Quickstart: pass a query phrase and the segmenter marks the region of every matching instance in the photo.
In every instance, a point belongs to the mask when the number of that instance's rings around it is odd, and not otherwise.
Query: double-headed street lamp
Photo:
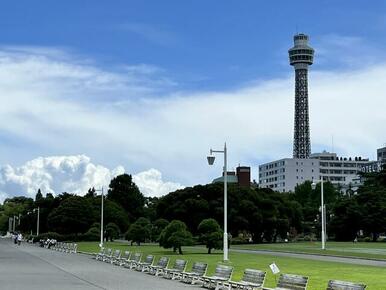
[[[319,181],[321,184],[321,219],[322,227],[321,234],[322,246],[322,250],[325,250],[326,236],[326,210],[324,202],[324,197],[323,176]],[[316,184],[314,181],[312,184],[312,188],[314,189],[316,188]]]
[[[223,259],[224,261],[228,261],[228,244],[227,223],[227,151],[226,142],[224,145],[224,149],[222,150],[214,150],[210,149],[210,154],[207,158],[208,162],[209,165],[213,165],[214,161],[215,161],[215,157],[212,153],[223,153],[224,155],[224,165],[223,169],[224,187],[224,224],[223,245]]]
[[[100,189],[95,190],[95,192],[101,192],[101,216],[100,233],[100,243],[99,245],[101,249],[103,247],[104,237],[103,223],[104,219],[104,189],[103,187]]]

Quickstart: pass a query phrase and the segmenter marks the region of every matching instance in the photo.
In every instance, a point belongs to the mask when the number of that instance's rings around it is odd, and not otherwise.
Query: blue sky
[[[366,1],[191,1],[27,1],[3,1],[0,13],[1,43],[7,44],[63,47],[74,50],[78,53],[98,61],[98,65],[118,68],[124,64],[150,64],[164,69],[166,75],[174,79],[182,89],[219,89],[238,86],[256,79],[264,79],[287,74],[289,70],[286,59],[291,36],[297,31],[309,33],[314,43],[331,34],[336,35],[362,37],[371,43],[381,46],[385,44],[385,30],[386,18],[385,1],[371,1],[371,5]],[[332,61],[321,64],[316,61],[315,68],[333,68],[340,64]]]
[[[303,32],[310,35],[310,45],[316,49],[315,61],[310,73],[311,138],[313,151],[330,150],[333,135],[336,152],[341,155],[373,157],[376,149],[386,141],[382,109],[386,104],[386,86],[382,83],[386,69],[386,8],[382,1],[331,1],[42,1],[2,1],[0,8],[0,100],[3,104],[0,113],[0,197],[26,192],[32,195],[39,186],[48,191],[77,190],[82,191],[92,184],[104,185],[111,176],[125,170],[136,175],[137,181],[148,194],[158,195],[182,186],[208,182],[217,175],[222,167],[208,168],[204,159],[209,147],[221,147],[225,140],[229,143],[230,169],[240,163],[251,166],[256,179],[258,163],[292,155],[293,104],[293,71],[288,62],[287,50],[291,47],[294,32]]]

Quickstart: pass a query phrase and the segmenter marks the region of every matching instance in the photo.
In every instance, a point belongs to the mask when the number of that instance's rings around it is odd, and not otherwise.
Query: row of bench
[[[276,288],[267,288],[263,286],[266,278],[266,272],[253,269],[245,269],[243,277],[240,281],[232,281],[231,278],[234,268],[231,266],[217,264],[214,275],[210,276],[207,275],[208,263],[194,262],[190,271],[186,271],[187,261],[182,259],[176,259],[172,267],[169,267],[169,257],[161,257],[156,263],[154,255],[148,255],[142,260],[142,253],[133,253],[129,251],[113,250],[110,248],[104,249],[103,247],[100,252],[94,254],[94,258],[97,260],[147,273],[158,276],[191,284],[198,284],[206,288],[213,289],[226,289],[230,290],[235,289],[246,289],[251,290],[256,289],[273,290],[271,289],[292,290],[303,290],[307,289],[308,277],[299,275],[287,274],[280,274]],[[326,290],[364,290],[367,285],[343,281],[329,280]]]
[[[71,253],[77,253],[77,245],[78,244],[74,243],[56,242],[49,247],[50,249],[62,252]]]

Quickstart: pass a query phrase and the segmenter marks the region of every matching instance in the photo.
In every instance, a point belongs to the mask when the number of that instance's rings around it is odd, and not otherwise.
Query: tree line
[[[155,241],[166,247],[180,252],[183,245],[202,243],[207,245],[209,251],[222,247],[223,204],[223,185],[219,183],[187,187],[168,194],[160,198],[144,196],[133,181],[131,175],[123,174],[111,180],[104,202],[104,231],[106,239],[125,238],[133,243],[139,244],[146,241]],[[228,187],[228,228],[232,243],[253,243],[316,239],[320,238],[320,183],[313,189],[309,181],[296,187],[295,192],[279,193],[268,189],[240,187],[231,183]],[[8,217],[20,216],[15,229],[25,233],[36,232],[36,213],[33,209],[40,207],[40,233],[70,240],[99,240],[100,230],[101,194],[92,188],[83,196],[67,193],[55,195],[48,193],[44,196],[39,189],[34,200],[23,196],[6,199],[0,207],[0,232],[5,233],[8,229]],[[327,228],[329,238],[341,241],[350,241],[361,235],[368,240],[376,241],[382,233],[386,233],[386,170],[376,173],[363,174],[364,184],[355,192],[348,190],[344,193],[326,181],[324,185],[324,192],[327,211]]]

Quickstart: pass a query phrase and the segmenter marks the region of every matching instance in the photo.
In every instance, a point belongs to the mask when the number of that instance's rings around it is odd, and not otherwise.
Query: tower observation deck
[[[308,36],[304,34],[298,34],[294,36],[294,47],[288,50],[289,54],[290,65],[294,66],[295,72],[295,107],[294,130],[293,158],[309,158],[311,151],[310,138],[309,117],[308,94],[308,66],[313,64],[314,49],[308,46]]]

